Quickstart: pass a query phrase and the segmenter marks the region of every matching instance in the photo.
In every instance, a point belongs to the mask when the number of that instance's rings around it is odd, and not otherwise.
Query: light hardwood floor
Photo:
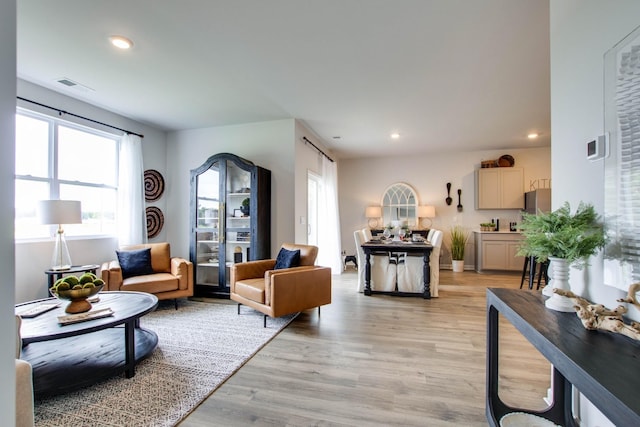
[[[367,296],[356,292],[357,275],[354,271],[333,277],[333,304],[322,307],[319,317],[317,310],[309,310],[302,313],[181,423],[180,427],[227,426],[485,426],[485,364],[486,318],[485,293],[487,287],[519,288],[520,274],[478,274],[474,272],[454,273],[442,270],[440,276],[440,297],[432,300],[411,297]],[[501,396],[506,403],[537,409],[545,407],[543,399],[549,386],[550,364],[503,318],[500,329]]]

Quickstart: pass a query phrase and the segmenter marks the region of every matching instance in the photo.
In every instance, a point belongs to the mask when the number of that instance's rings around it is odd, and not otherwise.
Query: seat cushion
[[[118,261],[122,270],[123,279],[135,276],[144,275],[153,273],[151,262],[151,251],[149,247],[144,249],[122,251],[116,251]]]
[[[153,273],[153,274],[130,277],[123,280],[121,290],[128,291],[138,291],[156,294],[157,293],[179,290],[179,281],[177,277],[167,273]]]
[[[258,303],[265,304],[265,278],[256,278],[254,279],[245,279],[241,281],[237,281],[235,284],[235,293],[245,298]]]

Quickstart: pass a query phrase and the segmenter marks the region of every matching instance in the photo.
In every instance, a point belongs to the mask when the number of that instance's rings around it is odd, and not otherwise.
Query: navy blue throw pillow
[[[283,269],[287,268],[296,267],[300,265],[300,250],[293,250],[293,251],[281,248],[277,256],[276,260],[276,264],[274,269]]]
[[[123,278],[149,274],[153,273],[151,262],[151,258],[150,247],[145,249],[124,251],[116,251],[117,256],[122,272]]]

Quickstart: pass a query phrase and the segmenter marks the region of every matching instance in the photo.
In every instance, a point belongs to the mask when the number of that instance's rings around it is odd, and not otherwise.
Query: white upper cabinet
[[[476,209],[524,209],[524,173],[522,168],[504,167],[506,168],[485,168],[476,170]]]

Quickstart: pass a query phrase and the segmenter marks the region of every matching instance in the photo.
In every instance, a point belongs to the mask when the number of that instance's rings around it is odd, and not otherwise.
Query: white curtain
[[[142,140],[138,135],[124,134],[120,141],[119,162],[118,193],[118,203],[117,216],[119,245],[128,245],[146,243],[147,239],[144,188],[144,174],[142,152]]]
[[[340,274],[342,271],[342,259],[340,254],[341,242],[338,200],[337,175],[337,167],[336,163],[322,156],[322,183],[319,197],[318,222],[318,243],[319,251],[317,264],[332,268],[332,274]]]

